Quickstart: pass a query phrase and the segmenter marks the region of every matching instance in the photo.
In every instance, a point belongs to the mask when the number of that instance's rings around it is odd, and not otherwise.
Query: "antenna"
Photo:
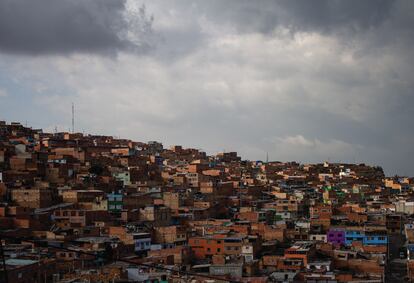
[[[74,127],[74,120],[75,122],[74,117],[74,104],[72,101],[72,132],[73,134],[75,130]]]

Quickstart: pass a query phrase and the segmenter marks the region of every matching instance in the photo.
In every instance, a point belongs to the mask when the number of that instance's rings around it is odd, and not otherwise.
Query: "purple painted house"
[[[344,245],[345,243],[345,231],[344,229],[336,228],[331,228],[327,233],[327,242],[331,243],[335,245]]]

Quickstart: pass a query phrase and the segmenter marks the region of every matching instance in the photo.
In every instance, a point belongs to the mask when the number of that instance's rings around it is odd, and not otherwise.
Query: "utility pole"
[[[240,212],[242,205],[242,188],[244,188],[244,184],[243,175],[244,172],[242,168],[241,169],[240,175],[239,188],[239,212]]]
[[[7,283],[9,283],[8,278],[7,269],[5,259],[3,247],[1,235],[0,238],[0,256],[2,257],[3,271],[4,282]]]

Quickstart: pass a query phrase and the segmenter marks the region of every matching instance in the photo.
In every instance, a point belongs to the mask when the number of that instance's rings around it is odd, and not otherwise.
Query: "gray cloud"
[[[126,0],[37,0],[33,1],[15,0],[0,0],[0,51],[11,53],[44,54],[58,54],[76,52],[110,52],[129,49],[147,50],[151,47],[146,38],[150,37],[152,19],[140,11],[133,11],[126,9]],[[193,17],[194,14],[199,15],[216,24],[221,24],[236,28],[240,32],[258,32],[270,34],[278,27],[288,28],[291,32],[300,31],[310,31],[328,33],[355,33],[379,26],[385,22],[396,8],[395,0],[368,0],[364,1],[354,0],[343,1],[339,0],[316,0],[312,1],[292,0],[271,0],[251,1],[247,0],[209,1],[197,1],[178,0],[174,1],[149,1],[146,5],[155,9],[159,16],[171,16],[164,11],[174,11],[177,16],[170,19],[186,23],[187,27],[162,26],[159,31],[161,36],[161,41],[157,41],[160,50],[168,56],[183,55],[189,51],[194,51],[197,46],[205,43],[198,19]],[[409,16],[394,22],[394,25],[403,28]]]
[[[346,1],[340,0],[315,0],[311,1],[295,0],[263,0],[259,1],[239,0],[219,1],[221,0],[213,0],[211,1],[197,1],[196,6],[209,17],[223,21],[236,26],[241,32],[257,32],[270,33],[278,26],[282,26],[292,30],[324,32],[334,32],[340,29],[344,29],[354,31],[362,30],[382,24],[391,14],[395,1],[393,0],[350,0]],[[178,1],[179,4],[184,1]]]
[[[144,48],[144,44],[139,44],[127,36],[130,22],[125,14],[125,0],[38,0],[34,1],[16,0],[0,0],[0,50],[9,53],[38,54],[56,54],[76,52],[112,52],[116,50],[132,48]],[[151,21],[142,10],[134,15],[134,32],[144,34],[150,29]],[[141,20],[140,26],[135,25]]]
[[[328,32],[343,28],[356,31],[366,29],[380,25],[390,16],[393,5],[395,1],[391,0],[370,0],[366,1],[352,0],[345,1],[339,0],[323,0],[311,1],[289,0],[282,0],[279,7],[285,12],[283,22],[296,28],[302,30],[312,30]]]
[[[19,83],[7,86],[8,96],[1,99],[0,112],[8,119],[33,121],[33,125],[53,129],[55,125],[70,123],[70,104],[75,101],[77,109],[77,126],[87,132],[118,135],[142,141],[156,139],[168,144],[200,147],[212,153],[221,150],[236,150],[247,159],[264,159],[267,151],[274,160],[322,161],[329,158],[333,161],[364,162],[383,166],[388,174],[414,174],[412,162],[414,158],[412,124],[414,117],[414,56],[412,47],[414,36],[414,2],[409,0],[381,1],[338,0],[220,1],[152,0],[145,3],[156,19],[153,23],[139,7],[134,10],[125,2],[61,1],[67,5],[82,8],[99,30],[91,33],[91,41],[95,34],[102,34],[105,43],[80,43],[62,36],[48,37],[53,48],[42,45],[36,48],[26,46],[28,35],[20,35],[21,43],[7,50],[1,42],[0,49],[16,53],[43,54],[56,53],[63,56],[35,56],[27,57],[0,55],[0,81],[8,82],[17,76]],[[133,46],[146,46],[148,30],[154,30],[156,47],[144,57],[128,51]],[[38,111],[23,111],[19,114],[6,104],[14,103],[20,107],[23,95],[15,97],[14,89],[22,88],[29,97],[23,107]],[[36,26],[38,20],[32,19],[32,33],[45,30],[45,38],[59,28]],[[39,18],[52,22],[49,8],[34,7]],[[99,55],[108,51],[119,50],[117,58]],[[68,9],[70,15],[76,14],[76,9]],[[112,28],[100,30],[101,26]],[[58,39],[64,43],[54,43]],[[50,3],[44,0],[37,3]]]
[[[163,55],[165,59],[180,59],[189,53],[193,52],[206,43],[206,39],[217,34],[219,28],[224,33],[260,33],[270,37],[279,36],[274,32],[281,29],[288,31],[291,36],[301,32],[311,32],[333,36],[342,41],[342,46],[353,48],[358,44],[362,55],[367,48],[380,48],[391,43],[397,38],[402,36],[409,38],[412,31],[410,24],[412,20],[411,11],[414,6],[410,1],[400,0],[314,0],[310,1],[296,0],[262,0],[258,1],[242,0],[229,0],[225,1],[217,0],[178,0],[162,1],[155,0],[146,2],[149,8],[165,25],[156,23],[157,31],[163,39],[157,45],[158,55]],[[205,24],[209,25],[206,30]]]

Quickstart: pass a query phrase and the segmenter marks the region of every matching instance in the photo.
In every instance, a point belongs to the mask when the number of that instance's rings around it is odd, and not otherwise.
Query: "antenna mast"
[[[73,134],[75,130],[74,125],[74,104],[72,101],[72,132]]]

